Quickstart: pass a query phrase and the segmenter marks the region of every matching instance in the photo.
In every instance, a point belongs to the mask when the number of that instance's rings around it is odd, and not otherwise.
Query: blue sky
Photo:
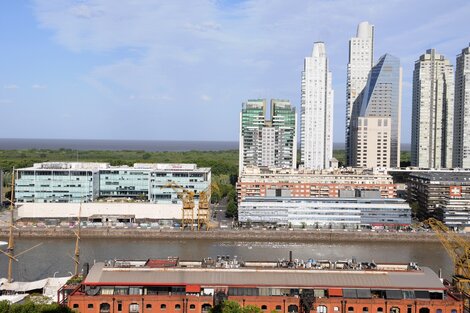
[[[412,72],[414,62],[426,49],[435,48],[455,63],[455,57],[470,41],[470,0],[439,1],[377,0],[254,0],[240,1],[218,0],[185,1],[127,0],[6,0],[0,2],[0,90],[1,138],[141,139],[172,140],[238,140],[238,119],[242,101],[253,98],[289,98],[298,108],[300,104],[300,78],[304,57],[310,55],[314,41],[324,41],[329,55],[335,93],[334,113],[334,142],[344,142],[345,85],[349,38],[355,35],[357,24],[365,19],[375,25],[375,60],[386,52],[401,58],[403,74],[402,143],[410,142]]]

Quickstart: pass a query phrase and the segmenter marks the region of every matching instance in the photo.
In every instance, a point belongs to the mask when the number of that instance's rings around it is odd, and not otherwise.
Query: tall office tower
[[[453,137],[454,95],[454,86],[453,67],[448,59],[438,53],[433,49],[429,49],[415,63],[415,68],[413,74],[412,126],[411,165],[425,168],[452,168]]]
[[[347,78],[346,129],[346,150],[347,164],[352,165],[351,156],[350,131],[350,124],[353,107],[362,103],[361,94],[367,82],[368,76],[373,64],[374,26],[366,22],[362,22],[358,25],[357,32],[357,36],[350,39],[349,44],[349,58],[347,74]]]
[[[275,99],[271,100],[271,120],[266,119],[266,99],[260,99],[258,100],[250,100],[243,104],[242,110],[240,116],[239,167],[239,172],[242,173],[245,166],[253,167],[288,168],[295,168],[297,161],[297,139],[296,134],[297,120],[295,108],[286,100],[281,100]]]
[[[302,73],[301,98],[301,160],[305,168],[316,169],[323,169],[329,167],[329,163],[333,156],[333,102],[334,92],[332,88],[332,75],[328,68],[328,61],[324,42],[315,42],[313,47],[312,56],[305,58],[304,65],[304,70]]]
[[[389,54],[384,54],[370,72],[368,80],[363,92],[360,105],[355,105],[352,112],[351,121],[351,164],[355,167],[399,167],[400,163],[400,138],[401,116],[402,72],[399,59]]]
[[[464,48],[461,54],[457,56],[455,79],[455,96],[454,133],[453,167],[470,168],[470,43],[468,47]]]

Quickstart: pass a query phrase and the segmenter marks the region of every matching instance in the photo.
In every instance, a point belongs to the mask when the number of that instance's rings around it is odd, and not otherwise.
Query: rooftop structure
[[[241,306],[256,305],[264,311],[295,312],[326,311],[349,312],[365,312],[364,307],[371,310],[381,312],[411,308],[412,312],[428,313],[438,308],[443,313],[463,313],[462,303],[449,294],[437,275],[427,267],[418,267],[415,263],[403,264],[383,264],[372,262],[359,262],[355,260],[335,261],[316,261],[312,259],[305,261],[291,258],[274,261],[243,261],[225,256],[219,256],[215,259],[209,258],[199,261],[187,261],[171,258],[164,260],[123,261],[119,260],[95,264],[80,287],[72,291],[67,300],[68,307],[79,311],[96,312],[110,311],[139,312],[145,308],[145,312],[176,311],[202,313],[225,300],[237,301]]]

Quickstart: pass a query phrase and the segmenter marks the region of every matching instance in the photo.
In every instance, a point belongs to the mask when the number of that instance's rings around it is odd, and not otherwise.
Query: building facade
[[[355,229],[361,226],[407,226],[411,224],[411,210],[408,204],[402,199],[388,199],[340,198],[300,198],[284,197],[247,197],[244,201],[239,204],[238,213],[238,218],[240,223],[252,223],[299,226],[314,226],[318,228],[351,228]]]
[[[351,165],[352,146],[350,140],[351,131],[350,130],[350,125],[353,108],[362,102],[362,93],[368,79],[369,73],[373,65],[374,59],[373,53],[374,51],[374,26],[366,22],[362,22],[358,25],[356,37],[351,38],[349,42],[349,59],[347,73],[346,107],[346,146],[347,164]]]
[[[408,196],[408,203],[417,203],[423,211],[431,212],[435,212],[435,210],[441,208],[441,203],[449,197],[458,199],[461,198],[470,198],[470,171],[427,171],[429,172],[410,173],[407,184]]]
[[[461,53],[457,57],[455,79],[455,92],[454,97],[455,101],[454,128],[454,148],[453,153],[454,155],[453,166],[460,168],[470,168],[470,44],[469,47],[464,48]]]
[[[304,61],[304,70],[302,73],[301,98],[301,162],[305,168],[314,169],[321,169],[328,168],[333,155],[333,103],[334,93],[332,87],[332,75],[329,70],[325,44],[322,42],[315,42],[313,48],[311,57],[306,57]]]
[[[308,170],[303,169],[297,170],[266,170],[252,168],[254,169],[246,169],[239,178],[237,185],[238,199],[239,203],[249,197],[265,197],[271,191],[277,191],[288,190],[290,195],[294,198],[319,197],[326,197],[337,198],[342,190],[353,190],[357,189],[368,190],[379,190],[382,198],[395,198],[397,195],[397,189],[398,185],[394,183],[392,177],[385,172],[376,170],[354,169]]]
[[[442,200],[439,207],[443,210],[443,220],[445,224],[449,227],[454,229],[465,230],[467,231],[470,230],[470,197],[454,197],[448,196]]]
[[[47,162],[34,164],[31,168],[16,169],[15,191],[16,203],[70,203],[93,202],[101,198],[123,198],[140,201],[156,203],[170,204],[181,203],[179,196],[183,190],[195,192],[196,200],[200,192],[209,190],[211,181],[211,168],[198,168],[196,164],[142,164],[136,163],[133,167],[125,166],[112,166],[106,163]]]
[[[244,167],[295,168],[297,164],[297,118],[295,109],[288,100],[271,99],[271,119],[267,120],[265,116],[267,106],[265,98],[258,100],[250,100],[244,103],[240,116],[239,165],[239,171],[242,172]]]
[[[434,49],[429,49],[416,61],[413,76],[412,125],[411,152],[411,165],[423,168],[452,168],[454,115],[454,80],[453,67],[449,60],[442,55],[438,54]]]
[[[353,107],[350,124],[351,156],[351,164],[355,167],[400,167],[400,139],[401,115],[402,71],[399,59],[388,54],[384,54],[370,72],[366,85],[362,93],[360,102],[356,101]]]
[[[207,313],[215,306],[226,300],[237,302],[242,308],[251,305],[259,307],[262,312],[303,313],[313,312],[322,313],[332,312],[343,313],[368,312],[379,313],[464,313],[463,304],[444,285],[437,274],[427,267],[418,267],[415,263],[403,264],[390,264],[370,262],[358,262],[354,260],[340,261],[316,261],[312,259],[305,261],[291,258],[277,261],[244,261],[223,256],[213,259],[208,257],[201,261],[195,260],[184,261],[176,258],[163,259],[150,259],[145,261],[119,260],[95,263],[81,285],[62,289],[59,298],[64,300],[68,307],[78,312],[98,313],[115,312],[129,313],[148,312],[187,313]],[[64,290],[70,290],[70,294],[66,297]]]

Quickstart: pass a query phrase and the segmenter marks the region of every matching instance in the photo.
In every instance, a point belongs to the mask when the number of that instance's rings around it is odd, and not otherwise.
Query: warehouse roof
[[[100,286],[109,285],[170,285],[181,286],[188,285],[217,286],[264,287],[287,287],[294,288],[298,287],[351,288],[394,289],[441,290],[445,289],[438,276],[430,269],[425,267],[419,270],[407,271],[352,270],[325,270],[303,269],[271,268],[184,268],[180,267],[168,268],[148,268],[144,267],[134,268],[124,268],[108,267],[103,263],[96,263],[91,270],[83,284]]]

